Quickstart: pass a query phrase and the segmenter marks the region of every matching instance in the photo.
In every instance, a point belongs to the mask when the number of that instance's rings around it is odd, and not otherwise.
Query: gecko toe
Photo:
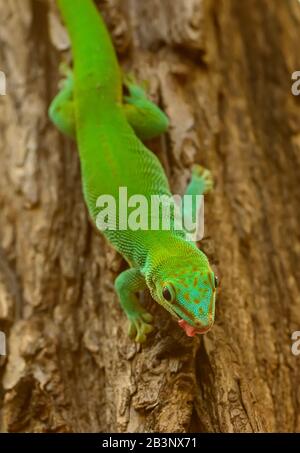
[[[128,332],[129,337],[139,343],[142,343],[146,341],[147,334],[153,331],[153,327],[151,323],[154,317],[149,313],[143,312],[130,317],[130,324]]]
[[[147,312],[143,313],[142,316],[143,320],[147,323],[151,323],[153,320],[154,319],[152,314],[151,314]]]
[[[132,322],[131,321],[128,329],[128,335],[132,340],[136,340],[135,339],[137,335],[137,330],[135,324]]]

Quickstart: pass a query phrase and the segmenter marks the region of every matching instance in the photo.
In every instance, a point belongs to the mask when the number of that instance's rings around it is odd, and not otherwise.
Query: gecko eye
[[[217,288],[219,284],[219,280],[217,276],[214,276],[214,282],[215,288]]]
[[[172,289],[171,285],[167,285],[169,286],[164,286],[162,293],[163,296],[166,301],[171,302],[175,299],[175,296],[173,288]]]
[[[165,300],[170,301],[172,300],[172,296],[168,288],[165,287],[163,290],[163,293],[162,293]]]

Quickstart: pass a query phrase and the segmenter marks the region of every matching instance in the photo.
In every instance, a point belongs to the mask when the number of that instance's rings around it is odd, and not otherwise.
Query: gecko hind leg
[[[213,188],[213,180],[211,172],[207,169],[197,164],[192,167],[192,175],[191,180],[186,189],[185,194],[192,198],[191,199],[183,198],[183,212],[184,224],[186,232],[193,232],[194,234],[192,241],[193,242],[202,238],[204,234],[204,211],[203,200],[199,199],[199,197],[210,192]]]
[[[168,129],[169,121],[165,114],[158,106],[148,99],[145,90],[134,82],[128,76],[124,81],[124,85],[127,87],[129,94],[123,97],[123,109],[127,120],[134,130],[137,135],[141,140],[145,140],[153,138],[163,133]],[[76,133],[73,97],[73,76],[71,70],[66,68],[63,63],[60,70],[66,77],[63,81],[62,88],[53,100],[48,111],[50,119],[63,134],[75,139]]]
[[[168,117],[166,115],[159,107],[148,98],[145,90],[135,82],[131,76],[125,76],[123,83],[129,93],[123,97],[123,108],[127,120],[134,130],[136,134],[141,140],[145,140],[153,138],[163,133],[168,129],[169,123]]]
[[[48,112],[49,116],[52,121],[60,131],[71,138],[75,139],[76,133],[74,110],[73,97],[73,77],[71,69],[66,69],[65,65],[61,65],[60,70],[66,77],[62,82],[62,86],[59,92],[53,100],[50,105]]]

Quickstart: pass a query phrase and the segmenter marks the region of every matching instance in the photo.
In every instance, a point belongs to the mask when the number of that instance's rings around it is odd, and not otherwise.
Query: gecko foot
[[[65,87],[69,85],[72,89],[73,85],[73,76],[72,69],[68,66],[66,62],[65,63],[64,61],[60,63],[59,68],[59,73],[61,76],[61,78],[59,82],[59,89],[63,89]]]
[[[64,61],[61,61],[59,65],[59,73],[61,76],[66,78],[72,74],[72,70],[70,66]]]
[[[128,332],[129,337],[139,343],[142,343],[146,341],[147,334],[153,331],[152,320],[153,322],[153,316],[149,313],[145,311],[141,311],[130,315],[129,318],[130,322],[130,326]]]
[[[192,180],[200,184],[201,184],[202,188],[201,192],[203,193],[207,193],[213,190],[213,178],[211,172],[207,169],[203,167],[198,164],[194,164],[192,168]]]

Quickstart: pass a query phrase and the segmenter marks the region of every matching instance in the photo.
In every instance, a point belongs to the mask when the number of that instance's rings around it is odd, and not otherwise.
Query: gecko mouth
[[[184,319],[180,319],[178,322],[179,326],[185,331],[186,335],[190,337],[194,337],[197,334],[204,334],[208,332],[211,329],[212,325],[200,328],[197,328],[187,323]]]
[[[193,337],[198,334],[204,334],[208,332],[211,328],[213,324],[213,323],[207,326],[199,327],[195,327],[191,324],[190,324],[185,320],[175,311],[173,307],[169,306],[168,305],[168,310],[177,321],[179,326],[184,330],[187,336],[192,337]]]

